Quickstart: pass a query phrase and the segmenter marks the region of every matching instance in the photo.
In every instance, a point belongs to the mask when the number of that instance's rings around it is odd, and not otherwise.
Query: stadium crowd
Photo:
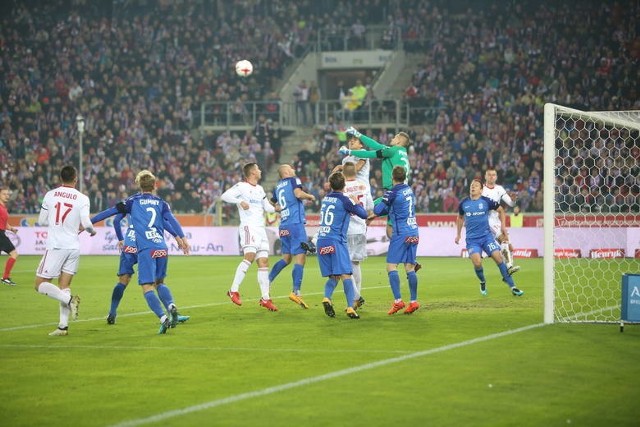
[[[501,184],[516,192],[521,210],[541,212],[543,205],[543,106],[547,101],[587,111],[612,110],[640,110],[640,95],[637,84],[640,55],[639,6],[630,4],[627,11],[620,2],[609,4],[587,2],[576,8],[566,4],[532,2],[494,3],[485,11],[481,2],[456,15],[449,14],[445,6],[420,6],[418,2],[403,3],[403,13],[394,16],[393,21],[402,26],[402,33],[411,39],[412,49],[425,52],[424,60],[415,73],[403,97],[418,111],[426,112],[422,123],[415,123],[410,132],[413,144],[409,152],[412,169],[411,181],[421,212],[456,212],[459,199],[467,195],[470,179],[481,178],[484,169],[490,165],[498,170]],[[600,184],[587,187],[588,180],[573,177],[582,174],[606,177],[612,173],[620,176],[616,182],[622,182],[613,198],[637,212],[640,195],[639,142],[612,138],[600,142],[587,140],[567,154],[575,158],[579,151],[586,151],[587,161],[567,173],[560,190],[569,200],[584,199],[581,209],[577,203],[562,204],[562,209],[598,211],[597,207],[605,198],[607,180],[601,179]],[[311,189],[321,187],[326,166],[340,162],[335,152],[341,143],[336,136],[336,126],[331,123],[314,134],[319,151],[305,155],[315,163],[307,166]],[[611,145],[624,158],[625,168],[597,161],[602,152],[595,144]],[[386,144],[393,135],[385,129],[361,129],[364,133]],[[371,188],[379,194],[380,172],[378,162],[373,161]]]
[[[411,87],[403,94],[409,102],[430,112],[410,130],[412,182],[422,212],[454,212],[459,198],[467,193],[468,181],[490,164],[499,170],[501,183],[517,191],[522,211],[542,210],[542,105],[550,101],[587,110],[640,109],[637,87],[639,51],[638,27],[640,9],[636,3],[623,10],[621,3],[586,2],[579,7],[551,2],[496,2],[483,11],[484,3],[466,2],[469,8],[452,10],[447,2],[361,0],[354,2],[214,1],[103,2],[34,0],[3,5],[0,33],[0,180],[13,190],[12,213],[36,213],[47,190],[57,183],[56,173],[65,163],[78,164],[77,114],[85,116],[83,183],[95,212],[112,205],[131,191],[136,172],[145,167],[154,171],[163,184],[161,191],[179,212],[206,212],[226,188],[241,180],[240,164],[255,160],[267,167],[274,161],[292,161],[311,192],[321,197],[328,170],[338,162],[336,125],[318,125],[315,135],[320,151],[300,154],[296,159],[279,159],[278,137],[262,138],[259,125],[245,133],[194,134],[194,113],[203,101],[234,101],[274,99],[270,90],[293,58],[303,54],[315,40],[319,28],[327,35],[334,26],[361,31],[361,25],[386,22],[390,38],[399,31],[408,50],[425,53],[423,64],[415,71]],[[232,63],[241,58],[252,58],[257,72],[246,81],[234,76]],[[623,169],[625,182],[635,180],[625,193],[638,195],[637,168]],[[387,129],[362,130],[382,143],[389,141]],[[374,168],[371,188],[379,194],[380,170]]]

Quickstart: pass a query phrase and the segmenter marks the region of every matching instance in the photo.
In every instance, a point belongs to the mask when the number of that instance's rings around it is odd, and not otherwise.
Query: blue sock
[[[294,264],[292,273],[293,283],[293,291],[296,292],[300,290],[303,277],[304,267],[303,265],[298,264]]]
[[[109,314],[115,316],[120,302],[126,289],[126,285],[121,283],[117,283],[113,289],[110,309]]]
[[[417,276],[415,271],[412,271],[407,273],[407,277],[410,291],[410,295],[411,301],[416,301],[417,299],[417,291],[418,283]]]
[[[355,292],[354,284],[352,279],[346,279],[344,280],[343,281],[343,287],[347,302],[347,307],[353,307],[354,302],[355,298]]]
[[[163,318],[161,317],[166,314],[162,308],[160,300],[154,291],[148,291],[144,293],[145,299],[149,307],[159,318]]]
[[[474,268],[475,273],[478,278],[479,278],[480,282],[486,283],[486,279],[485,279],[483,267],[482,266],[478,269]]]
[[[394,298],[394,299],[398,300],[401,299],[400,284],[399,274],[397,270],[392,271],[388,272],[388,275],[389,281]]]
[[[502,275],[503,279],[508,285],[510,288],[515,286],[515,284],[512,277],[508,274],[508,270],[506,265],[503,261],[502,263],[498,265],[498,267]]]
[[[334,278],[329,278],[326,283],[325,286],[325,290],[324,297],[330,299],[332,296],[336,286],[337,286],[337,282]]]
[[[273,282],[278,275],[287,265],[287,263],[283,260],[285,259],[280,259],[272,268],[269,274],[269,282]]]
[[[157,291],[159,299],[160,299],[167,310],[169,310],[169,306],[174,303],[174,302],[170,289],[163,283],[162,283],[157,286]]]

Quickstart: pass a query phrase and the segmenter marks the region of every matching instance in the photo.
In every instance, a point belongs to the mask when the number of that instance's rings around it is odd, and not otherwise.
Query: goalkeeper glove
[[[347,156],[351,154],[351,150],[349,149],[345,146],[341,146],[339,150],[338,149],[339,154]]]
[[[362,134],[353,127],[351,125],[345,132],[347,136],[347,139],[349,139],[353,137],[358,138],[360,138]]]

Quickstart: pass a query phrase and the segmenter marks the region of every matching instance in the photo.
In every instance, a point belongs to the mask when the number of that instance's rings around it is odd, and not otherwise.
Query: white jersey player
[[[344,165],[349,162],[355,164],[356,174],[356,179],[360,180],[365,183],[368,191],[370,192],[370,160],[365,158],[359,158],[352,155],[348,155],[342,159],[342,164],[335,167],[332,172],[343,171]],[[351,137],[347,142],[350,150],[360,150],[365,149],[365,147],[359,138]]]
[[[58,328],[48,335],[61,336],[68,335],[68,323],[70,315],[76,321],[78,314],[79,297],[71,295],[70,285],[73,277],[78,270],[80,249],[79,232],[84,229],[92,236],[96,234],[90,219],[90,203],[88,197],[74,188],[77,182],[77,170],[71,166],[66,166],[61,169],[60,175],[63,185],[46,193],[43,200],[38,221],[40,225],[47,226],[47,240],[45,253],[41,260],[36,273],[35,288],[37,292],[60,302],[60,316]],[[54,278],[58,278],[58,287],[50,282]]]
[[[364,260],[367,256],[366,247],[366,237],[367,225],[365,220],[352,214],[347,233],[347,240],[352,269],[353,279],[355,290],[355,309],[364,304],[364,299],[361,295],[361,290],[362,278],[360,262]],[[369,188],[364,181],[357,179],[356,166],[353,162],[348,162],[343,165],[343,174],[345,177],[345,183],[344,194],[359,204],[369,213],[373,211],[374,203]]]
[[[501,250],[504,257],[510,275],[520,270],[520,267],[513,264],[513,257],[512,253],[513,249],[508,235],[503,235],[501,231],[501,223],[497,211],[491,211],[489,217],[489,225],[494,236],[501,245]],[[497,170],[490,168],[485,171],[485,183],[483,187],[482,195],[491,199],[502,205],[506,205],[510,207],[515,207],[515,202],[507,192],[503,186],[497,184]]]
[[[256,163],[248,163],[243,167],[244,181],[236,184],[222,194],[221,199],[225,202],[237,205],[240,217],[239,236],[244,258],[237,268],[235,276],[230,289],[227,294],[235,305],[242,305],[239,289],[248,269],[256,258],[257,259],[258,269],[257,279],[261,290],[262,296],[259,304],[271,311],[277,311],[277,307],[273,303],[269,294],[268,262],[269,244],[265,226],[265,212],[275,212],[275,208],[270,203],[262,186],[258,184],[261,177],[261,171]]]

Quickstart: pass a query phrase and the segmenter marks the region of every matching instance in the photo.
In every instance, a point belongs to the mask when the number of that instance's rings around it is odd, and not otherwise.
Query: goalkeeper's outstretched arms
[[[349,127],[345,132],[347,135],[347,140],[351,136],[358,138],[364,145],[370,149],[376,150],[380,150],[389,147],[386,145],[382,144],[366,135],[364,135],[358,131],[353,127]]]

